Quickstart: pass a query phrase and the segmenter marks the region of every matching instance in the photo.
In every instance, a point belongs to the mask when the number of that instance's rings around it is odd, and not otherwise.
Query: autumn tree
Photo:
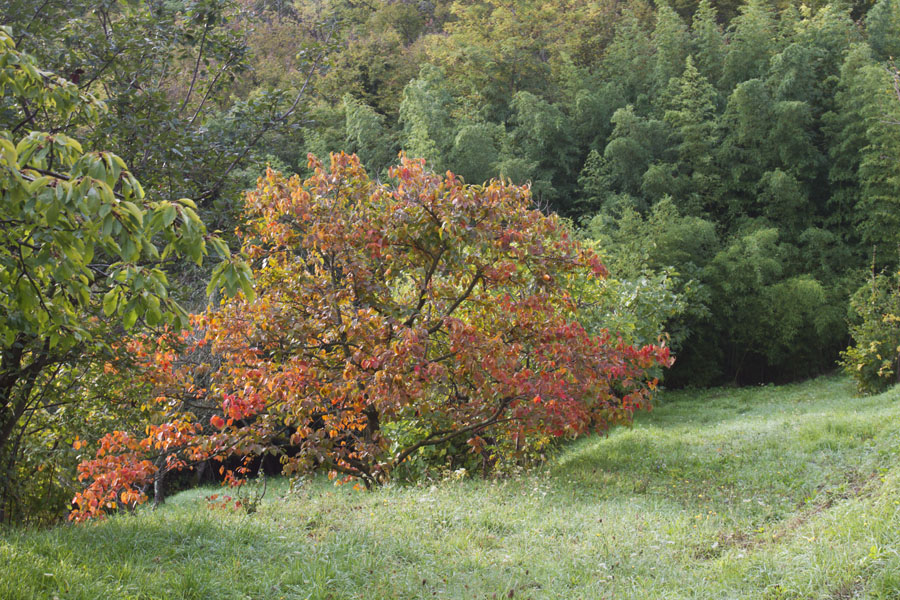
[[[585,299],[572,294],[573,287],[606,274],[598,257],[575,241],[562,221],[531,209],[529,189],[498,181],[482,186],[468,186],[450,172],[445,177],[425,171],[424,161],[405,159],[390,171],[391,185],[373,183],[354,156],[332,155],[330,168],[310,158],[314,175],[305,182],[269,171],[246,200],[245,252],[256,266],[256,297],[227,301],[201,319],[206,342],[221,362],[204,385],[194,385],[189,403],[161,391],[158,403],[167,413],[169,426],[155,425],[145,440],[119,432],[109,435],[98,458],[82,465],[82,475],[91,484],[78,498],[77,518],[95,514],[114,499],[140,500],[136,488],[154,473],[147,456],[164,451],[175,468],[209,456],[274,454],[289,443],[293,452],[281,456],[286,473],[320,468],[372,485],[388,480],[399,466],[426,448],[459,440],[478,452],[492,439],[520,450],[538,436],[572,436],[629,422],[635,409],[647,407],[654,385],[654,369],[672,363],[666,346],[631,347],[605,329],[592,336],[575,319]],[[210,427],[198,419],[197,405],[211,408]]]

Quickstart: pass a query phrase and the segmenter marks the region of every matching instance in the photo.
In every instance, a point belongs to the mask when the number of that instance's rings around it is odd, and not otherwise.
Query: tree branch
[[[191,83],[188,91],[178,112],[179,116],[183,112],[189,101],[194,89],[198,75],[200,65],[205,47],[208,32],[211,20],[209,15],[207,15],[197,59],[193,72]]]
[[[514,397],[507,397],[502,399],[496,411],[487,420],[456,430],[445,430],[434,432],[422,440],[404,450],[392,461],[391,466],[392,469],[400,464],[414,452],[420,448],[426,446],[440,444],[451,440],[461,435],[483,430],[501,421],[500,418],[514,399]]]
[[[219,79],[226,70],[231,65],[233,58],[233,54],[223,65],[210,84],[189,122],[189,126],[193,126],[208,98]]]
[[[426,303],[426,295],[431,280],[444,253],[446,248],[442,246],[439,251],[437,256],[432,258],[433,260],[425,276],[420,290],[419,299],[416,307],[411,315],[404,323],[404,327],[411,327],[416,318]]]
[[[453,313],[471,294],[478,282],[482,277],[482,273],[480,268],[478,268],[471,282],[463,294],[457,298],[444,315],[439,319],[435,325],[428,329],[428,334],[434,334],[442,327],[443,321]]]

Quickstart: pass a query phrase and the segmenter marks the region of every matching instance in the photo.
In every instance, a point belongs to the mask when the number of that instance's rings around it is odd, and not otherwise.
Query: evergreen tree
[[[474,184],[480,184],[498,175],[497,163],[500,148],[502,147],[505,133],[502,126],[496,124],[481,122],[465,124],[459,129],[454,139],[452,148],[448,157],[447,163],[450,170],[460,175],[468,182]],[[521,179],[516,183],[523,183],[527,179]]]
[[[787,46],[772,59],[767,81],[777,100],[794,100],[807,102],[811,107],[815,118],[832,109],[836,84],[844,58],[849,50],[850,44],[861,39],[858,29],[850,18],[848,8],[828,4],[813,15],[803,19],[796,24],[793,36],[786,41]]]
[[[352,152],[358,154],[365,167],[375,176],[392,163],[396,155],[395,147],[385,126],[385,117],[375,112],[373,108],[355,99],[347,93],[343,99],[344,106],[347,149]]]
[[[717,19],[716,8],[707,0],[701,0],[693,16],[691,31],[696,67],[709,82],[718,82],[722,75],[722,67],[726,51],[724,37]]]
[[[833,221],[848,235],[859,235],[864,243],[886,245],[891,249],[900,238],[900,158],[900,103],[895,95],[894,82],[891,71],[877,62],[867,44],[855,44],[849,53],[842,69],[836,95],[836,111],[825,116],[830,143],[830,162],[829,177],[833,190],[831,198]]]
[[[764,83],[759,79],[752,79],[739,84],[730,95],[720,122],[723,138],[718,150],[718,162],[724,170],[724,193],[722,207],[715,215],[716,219],[725,220],[731,225],[739,218],[752,214],[755,202],[752,193],[769,163],[768,133],[772,123],[772,100]]]
[[[862,150],[858,174],[862,192],[857,207],[857,214],[861,215],[860,231],[864,242],[893,249],[900,243],[900,100],[895,73],[880,64],[872,64],[862,67],[860,82],[867,100],[860,115],[866,126],[866,145]]]
[[[733,90],[739,83],[764,76],[771,56],[777,51],[776,24],[775,14],[764,0],[751,0],[741,8],[741,14],[732,21],[728,34],[728,48],[723,65],[723,74],[719,84],[720,89]]]
[[[628,102],[640,108],[648,106],[653,88],[656,64],[655,59],[655,49],[651,35],[633,10],[626,9],[616,27],[614,39],[606,49],[601,64],[601,69],[605,79],[619,83]]]
[[[403,99],[399,107],[400,122],[403,128],[402,135],[402,148],[412,156],[428,160],[430,167],[439,172],[447,168],[446,160],[453,146],[456,133],[451,115],[455,102],[445,86],[444,70],[426,63],[422,68],[418,78],[408,83],[403,92]]]
[[[653,41],[656,47],[656,62],[654,70],[655,85],[659,88],[665,88],[671,78],[679,76],[684,68],[684,62],[690,50],[690,39],[688,28],[677,13],[663,0],[659,0],[657,11],[657,20],[655,29],[653,33]]]
[[[855,228],[856,220],[855,212],[860,196],[859,165],[863,149],[868,145],[867,134],[868,125],[864,116],[867,104],[871,101],[864,79],[865,68],[873,63],[871,48],[866,43],[858,43],[851,47],[842,66],[835,94],[835,110],[823,115],[824,131],[828,146],[829,162],[828,177],[830,188],[828,215],[825,222],[842,237],[849,240],[858,239],[858,233]]]
[[[900,59],[900,0],[878,0],[868,13],[865,20],[867,37],[875,58],[881,61],[892,59]]]
[[[720,192],[721,178],[714,160],[715,155],[720,139],[716,116],[717,92],[695,66],[693,58],[689,55],[682,76],[673,81],[669,89],[670,99],[664,118],[665,123],[671,127],[676,159],[676,168],[680,182],[677,188],[687,195],[679,201],[682,213],[696,215],[717,205]]]
[[[569,213],[573,207],[561,204],[559,199],[568,197],[572,190],[568,182],[574,179],[576,164],[575,148],[569,120],[560,108],[528,92],[518,92],[511,102],[513,116],[509,139],[510,143],[506,151],[506,156],[523,158],[535,166],[529,178],[536,198],[543,204],[548,204],[560,212]]]
[[[808,196],[808,185],[819,177],[823,159],[815,145],[814,122],[809,105],[798,101],[775,101],[765,83],[758,79],[752,79],[738,85],[729,98],[722,120],[725,135],[719,151],[720,163],[727,171],[725,186],[728,196],[727,209],[728,219],[734,222],[742,218],[761,216],[768,211],[755,197],[765,173],[781,169],[803,184],[804,196]],[[813,216],[804,211],[805,218]]]
[[[603,172],[604,176],[613,190],[631,195],[636,197],[640,197],[644,175],[650,166],[664,157],[667,149],[668,128],[664,122],[640,116],[635,111],[633,106],[629,105],[625,109],[618,109],[611,120],[615,127],[603,154],[604,161]]]
[[[571,106],[570,118],[573,138],[580,149],[602,149],[612,130],[611,119],[616,110],[624,107],[627,103],[621,86],[615,82],[603,81],[589,88],[585,88],[578,91]]]

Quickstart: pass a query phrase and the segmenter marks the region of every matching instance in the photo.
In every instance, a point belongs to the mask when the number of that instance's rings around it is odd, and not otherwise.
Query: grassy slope
[[[542,472],[501,482],[453,481],[414,488],[390,487],[370,494],[316,480],[289,494],[285,482],[272,486],[259,512],[250,516],[206,509],[203,498],[210,490],[196,490],[175,496],[164,508],[92,525],[0,534],[0,598],[450,598],[900,598],[900,390],[867,399],[854,398],[847,380],[827,378],[792,386],[668,393],[653,413],[641,416],[633,429],[575,443]]]

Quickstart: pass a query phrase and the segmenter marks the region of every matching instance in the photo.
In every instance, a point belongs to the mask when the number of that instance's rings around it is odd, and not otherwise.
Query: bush
[[[450,173],[445,177],[426,172],[423,162],[405,159],[390,171],[391,185],[372,182],[355,156],[333,155],[329,169],[310,157],[314,175],[305,181],[268,172],[246,199],[245,254],[255,263],[255,297],[227,301],[201,319],[205,339],[220,362],[211,374],[209,366],[169,361],[156,377],[162,384],[173,379],[184,385],[165,387],[156,401],[166,423],[150,427],[149,438],[116,431],[105,439],[100,456],[81,465],[82,476],[93,483],[79,497],[78,518],[93,515],[116,499],[141,500],[136,488],[158,473],[150,457],[165,454],[168,468],[179,468],[204,459],[279,453],[289,442],[293,451],[282,458],[286,474],[322,467],[336,475],[374,485],[388,480],[423,448],[448,449],[452,443],[478,455],[489,446],[523,451],[552,437],[573,436],[630,422],[634,410],[647,406],[656,383],[648,371],[671,362],[666,346],[632,347],[604,329],[591,334],[576,321],[582,306],[572,288],[575,282],[606,275],[598,256],[572,239],[564,222],[531,209],[529,189],[495,181],[485,186],[469,186]],[[212,427],[199,425],[198,407],[213,407]],[[244,474],[237,468],[226,479],[238,483]],[[192,384],[208,376],[208,385]]]
[[[869,394],[881,392],[898,381],[900,374],[900,272],[891,275],[881,274],[873,277],[871,282],[863,286],[851,297],[850,307],[852,323],[849,329],[854,343],[842,353],[841,363],[846,373],[853,377],[860,393]]]

